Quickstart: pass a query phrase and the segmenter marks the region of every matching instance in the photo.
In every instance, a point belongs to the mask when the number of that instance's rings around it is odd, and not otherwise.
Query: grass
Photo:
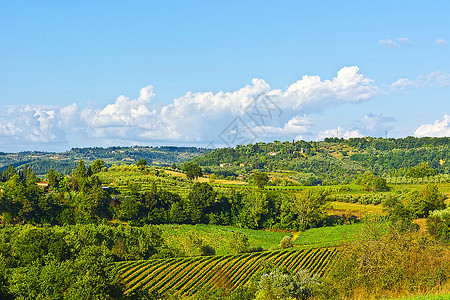
[[[439,295],[421,295],[408,297],[398,298],[391,298],[385,300],[446,300],[450,299],[450,294],[443,294]]]
[[[181,225],[172,224],[160,225],[156,226],[161,229],[163,238],[168,244],[173,246],[182,250],[181,245],[180,238],[184,233],[193,232],[199,233],[205,244],[212,246],[215,250],[217,255],[226,255],[232,253],[229,242],[232,237],[234,232],[239,232],[243,233],[249,238],[250,248],[256,248],[260,247],[264,250],[276,249],[284,236],[292,236],[294,239],[294,246],[303,249],[323,247],[338,247],[349,243],[361,237],[367,225],[363,223],[356,223],[347,225],[340,225],[332,227],[325,227],[309,229],[303,232],[280,232],[264,230],[255,230],[229,226],[207,225],[198,224],[196,225],[189,225],[185,224]],[[385,228],[386,224],[381,222],[381,228]]]
[[[177,247],[180,243],[179,239],[182,234],[193,231],[199,234],[202,238],[205,244],[212,246],[216,251],[216,255],[225,255],[230,253],[230,249],[229,242],[232,237],[234,232],[239,232],[243,233],[249,238],[250,248],[255,248],[260,247],[265,250],[277,247],[283,237],[287,235],[291,235],[291,233],[269,231],[263,230],[255,230],[229,226],[207,225],[199,224],[193,225],[181,224],[183,225],[171,224],[166,224],[157,226],[163,231],[163,239],[170,245]]]
[[[344,213],[347,217],[351,216],[355,216],[358,218],[362,218],[368,214],[377,215],[384,215],[387,213],[383,211],[384,207],[382,205],[378,205],[353,203],[349,203],[333,201],[334,202],[330,202],[332,208],[327,210],[329,214],[334,215],[338,215],[342,216]]]
[[[354,223],[356,224],[345,225],[341,225],[330,227],[312,228],[298,234],[295,239],[294,244],[296,246],[307,248],[332,247],[336,247],[348,244],[362,237],[368,225],[364,223]],[[387,223],[378,223],[382,230],[387,227]]]

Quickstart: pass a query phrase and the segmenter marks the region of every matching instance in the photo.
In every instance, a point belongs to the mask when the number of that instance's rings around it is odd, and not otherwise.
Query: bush
[[[280,250],[281,249],[284,249],[293,247],[293,241],[291,236],[284,236],[279,245]]]
[[[318,280],[318,274],[311,275],[308,270],[299,270],[297,273],[293,274],[276,268],[269,272],[262,275],[258,283],[258,290],[256,294],[256,300],[287,299],[309,299],[317,291],[320,284]]]
[[[416,293],[427,293],[449,283],[450,277],[450,254],[449,250],[439,246],[434,240],[426,235],[411,231],[401,232],[391,229],[386,235],[380,236],[379,232],[366,239],[348,247],[342,254],[339,260],[333,268],[327,282],[344,298],[353,297],[364,299],[379,299],[394,296],[398,297]],[[371,232],[370,227],[365,232]]]

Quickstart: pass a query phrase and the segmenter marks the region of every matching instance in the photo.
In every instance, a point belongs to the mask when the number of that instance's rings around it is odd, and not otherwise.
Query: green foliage
[[[89,166],[87,171],[87,175],[91,176],[94,174],[96,174],[102,172],[105,167],[105,163],[103,160],[99,159],[97,159]]]
[[[207,256],[215,254],[215,249],[209,245],[205,244],[202,238],[198,233],[194,231],[183,233],[180,239],[182,247],[186,256]]]
[[[60,173],[53,170],[53,168],[51,168],[46,176],[50,186],[54,188],[58,188],[63,180],[64,176]]]
[[[392,230],[385,234],[366,235],[368,238],[358,242],[343,251],[339,260],[334,266],[327,280],[324,284],[334,288],[341,298],[348,298],[352,296],[362,299],[380,299],[407,294],[425,293],[446,284],[449,280],[450,268],[450,262],[448,250],[440,247],[429,237],[415,233]],[[366,233],[370,232],[369,228]]]
[[[311,276],[309,270],[300,270],[294,274],[276,268],[268,273],[263,274],[260,279],[258,285],[258,290],[256,294],[256,300],[266,300],[289,299],[300,299],[305,300],[311,298],[318,289],[320,284],[317,273]]]
[[[250,178],[250,182],[254,183],[258,188],[263,189],[265,185],[269,182],[269,178],[266,172],[256,172],[252,174]]]
[[[145,158],[143,158],[139,160],[136,164],[138,167],[145,167],[147,164],[147,162]]]
[[[450,207],[442,210],[436,210],[430,213],[430,214],[426,221],[426,227],[429,234],[433,236],[441,242],[448,244],[450,243]]]
[[[427,217],[431,211],[445,208],[445,204],[444,201],[446,197],[438,188],[435,184],[427,184],[422,190],[418,191],[414,191],[409,193],[403,203],[406,209],[410,210],[414,217]]]
[[[314,226],[318,223],[322,221],[326,216],[326,211],[327,203],[326,198],[329,193],[324,190],[307,190],[295,195],[293,207],[295,211],[298,215],[298,219],[299,225],[301,229],[306,229]]]
[[[280,249],[284,249],[293,247],[293,241],[291,236],[284,236],[282,240],[280,242],[279,247]]]
[[[374,175],[370,172],[366,172],[357,179],[357,183],[362,186],[363,186],[366,191],[381,192],[388,191],[387,183],[385,179]]]
[[[229,251],[233,254],[235,254],[244,253],[249,251],[250,243],[248,238],[244,233],[240,232],[233,232],[230,239],[229,240],[229,247],[231,251]]]
[[[200,166],[196,164],[191,162],[187,162],[183,167],[183,171],[186,175],[189,180],[192,180],[202,176],[203,175],[202,170]]]
[[[428,163],[424,162],[423,162],[419,165],[411,168],[406,172],[405,177],[419,178],[432,176],[436,175],[436,170],[430,167],[429,167]]]

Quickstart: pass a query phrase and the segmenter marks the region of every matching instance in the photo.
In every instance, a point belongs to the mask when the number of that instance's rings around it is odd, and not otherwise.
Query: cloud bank
[[[214,93],[210,92],[188,92],[181,97],[174,99],[165,106],[158,108],[151,102],[155,95],[154,88],[150,85],[141,89],[138,97],[134,99],[121,95],[112,103],[100,108],[90,105],[82,107],[75,103],[64,107],[36,106],[0,106],[0,140],[6,150],[16,148],[36,149],[36,145],[62,145],[66,148],[75,146],[79,144],[97,146],[148,144],[156,142],[165,143],[194,143],[205,146],[210,142],[221,144],[238,144],[246,134],[251,138],[267,139],[269,140],[313,137],[314,133],[314,121],[310,116],[321,112],[332,107],[350,103],[357,103],[368,100],[378,95],[379,90],[374,81],[361,74],[356,66],[342,68],[332,80],[323,80],[318,76],[304,76],[284,90],[271,88],[264,80],[256,78],[249,84],[235,91]]]

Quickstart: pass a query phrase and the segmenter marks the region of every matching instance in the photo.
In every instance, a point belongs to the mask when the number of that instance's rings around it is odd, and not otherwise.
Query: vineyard
[[[249,253],[241,255],[213,256],[206,256],[191,258],[177,258],[162,260],[131,261],[118,263],[119,271],[127,289],[126,293],[130,293],[135,290],[141,289],[162,294],[170,292],[183,296],[192,295],[200,291],[210,290],[217,288],[233,289],[249,283],[254,275],[266,267],[281,267],[291,270],[307,269],[311,272],[323,275],[327,273],[339,249],[335,248],[318,248],[316,249],[292,250],[284,250]]]

